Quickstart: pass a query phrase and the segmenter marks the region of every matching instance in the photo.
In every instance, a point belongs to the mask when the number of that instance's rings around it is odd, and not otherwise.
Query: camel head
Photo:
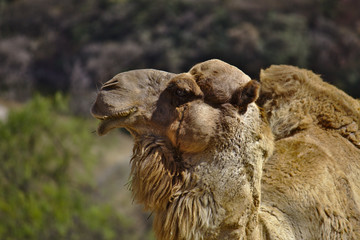
[[[258,98],[260,84],[257,82],[250,79],[251,78],[242,72],[242,71],[235,67],[219,60],[214,59],[200,63],[191,68],[189,72],[204,93],[205,101],[206,102],[212,105],[220,105],[226,103],[230,103],[237,107],[243,114],[246,110],[248,105],[253,102]]]
[[[101,121],[98,130],[100,136],[114,128],[123,127],[129,130],[134,138],[135,142],[132,160],[131,187],[135,199],[147,209],[155,212],[154,228],[159,239],[192,239],[196,235],[207,232],[207,228],[245,226],[240,217],[249,213],[248,209],[257,209],[260,201],[260,179],[262,163],[272,150],[272,133],[255,102],[258,97],[260,84],[249,77],[240,70],[220,60],[210,60],[193,66],[187,73],[174,74],[153,70],[137,70],[119,74],[103,85],[92,108],[92,114]],[[215,217],[218,213],[221,217]]]
[[[219,60],[210,60],[194,66],[188,73],[174,74],[162,71],[148,69],[131,71],[118,74],[108,82],[104,83],[91,110],[92,115],[101,121],[97,131],[99,135],[104,135],[114,128],[127,128],[135,137],[147,134],[161,135],[170,141],[174,147],[187,152],[198,152],[204,150],[214,133],[221,109],[222,104],[229,104],[240,113],[244,113],[248,105],[257,99],[259,90],[259,83],[250,79],[247,75],[233,66]]]
[[[144,69],[142,70],[134,70],[118,74],[102,86],[95,102],[92,107],[91,112],[93,116],[101,121],[97,131],[99,135],[104,135],[114,128],[126,128],[134,134],[136,134],[146,128],[159,96],[166,86],[169,80],[174,74],[162,71],[150,69]]]

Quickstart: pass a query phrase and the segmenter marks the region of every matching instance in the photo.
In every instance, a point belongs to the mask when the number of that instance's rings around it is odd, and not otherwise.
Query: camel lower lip
[[[97,117],[97,118],[101,120],[97,130],[98,135],[102,136],[103,135],[107,134],[112,129],[121,127],[122,124],[124,119],[129,116],[133,113],[137,111],[137,107],[131,107],[131,108],[124,110],[118,112],[112,115],[107,116]]]

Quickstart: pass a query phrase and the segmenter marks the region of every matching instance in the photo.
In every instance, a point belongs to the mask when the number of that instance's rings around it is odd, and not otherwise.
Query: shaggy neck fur
[[[165,140],[152,136],[142,137],[136,141],[132,163],[132,191],[136,200],[145,205],[145,208],[155,212],[154,227],[157,237],[164,240],[179,239],[257,239],[258,212],[260,201],[260,184],[263,161],[272,153],[272,135],[255,104],[251,104],[244,116],[225,109],[219,122],[219,135],[214,137],[213,144],[204,152],[197,154],[189,154],[183,153],[181,157]]]
[[[143,136],[140,138],[135,140],[135,145],[133,151],[133,156],[131,160],[132,166],[131,174],[132,176],[131,187],[134,197],[139,203],[144,204],[145,210],[157,210],[165,208],[169,201],[172,201],[174,193],[188,184],[190,175],[187,170],[186,164],[180,161],[178,154],[175,149],[171,148],[167,142],[160,138],[151,135],[149,136]]]

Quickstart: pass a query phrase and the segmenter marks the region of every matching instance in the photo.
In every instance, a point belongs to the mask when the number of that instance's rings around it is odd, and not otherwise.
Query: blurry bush
[[[0,157],[1,161],[0,174],[0,240],[13,240],[26,239],[30,240],[83,239],[91,240],[112,239],[134,239],[136,229],[130,226],[130,221],[119,215],[110,206],[95,201],[92,195],[94,183],[91,172],[94,165],[94,160],[90,152],[93,137],[87,127],[87,122],[83,119],[72,117],[68,114],[68,107],[67,100],[59,93],[52,99],[37,96],[23,108],[11,112],[6,122],[0,121]]]

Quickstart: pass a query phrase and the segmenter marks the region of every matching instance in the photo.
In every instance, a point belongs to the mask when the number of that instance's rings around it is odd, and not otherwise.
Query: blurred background
[[[122,131],[116,131],[104,137],[99,137],[94,133],[97,123],[89,114],[89,109],[101,84],[119,72],[141,68],[153,68],[177,73],[187,71],[196,63],[213,58],[218,58],[238,67],[253,78],[258,79],[260,70],[274,64],[289,64],[310,69],[355,98],[360,98],[360,0],[183,0],[84,0],[80,1],[62,0],[0,0],[0,239],[155,239],[151,230],[152,217],[133,202],[128,187],[129,161],[132,150],[131,136]]]

